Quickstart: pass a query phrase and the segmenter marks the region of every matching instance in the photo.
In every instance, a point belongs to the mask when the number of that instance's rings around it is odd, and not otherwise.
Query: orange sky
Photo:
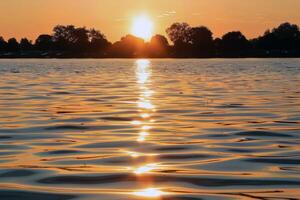
[[[0,34],[6,39],[13,36],[19,38],[24,36],[34,40],[41,33],[51,33],[52,27],[57,24],[73,24],[77,26],[82,26],[93,27],[102,31],[110,41],[115,41],[125,34],[130,32],[132,20],[135,16],[145,13],[149,15],[154,21],[156,33],[165,34],[165,29],[174,22],[187,22],[192,25],[206,25],[215,33],[214,36],[219,36],[226,32],[234,30],[240,30],[248,37],[254,37],[264,32],[267,28],[271,28],[278,25],[279,23],[288,21],[300,25],[300,0],[0,0]]]

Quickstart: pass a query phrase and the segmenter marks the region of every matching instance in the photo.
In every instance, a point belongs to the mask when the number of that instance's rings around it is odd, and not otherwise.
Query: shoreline
[[[199,60],[204,59],[295,59],[300,58],[300,56],[279,56],[261,57],[250,56],[248,57],[0,57],[0,60],[9,59],[201,59]]]

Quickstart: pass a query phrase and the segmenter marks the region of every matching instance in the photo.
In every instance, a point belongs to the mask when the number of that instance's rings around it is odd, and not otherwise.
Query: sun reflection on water
[[[136,61],[137,67],[136,74],[137,72],[138,83],[142,85],[143,84],[147,83],[147,82],[149,79],[150,75],[151,75],[149,70],[150,62],[149,60],[145,59],[141,59]]]
[[[155,107],[151,100],[151,98],[154,93],[149,87],[149,86],[151,82],[150,77],[151,79],[151,70],[150,61],[146,59],[141,59],[136,61],[136,71],[137,83],[139,87],[140,90],[140,94],[139,99],[137,102],[137,106],[139,109],[140,115],[142,119],[141,121],[132,121],[131,124],[140,126],[141,131],[138,135],[137,141],[139,142],[143,142],[147,139],[145,138],[150,135],[150,131],[151,127],[148,123],[153,123],[154,121],[151,117],[151,113],[155,112]]]
[[[142,112],[141,117],[145,119],[146,118],[150,118],[151,116],[151,115],[147,113],[143,113]]]
[[[141,121],[135,120],[130,123],[133,125],[141,125],[143,123]]]
[[[137,140],[138,142],[142,142],[146,140],[146,137],[150,134],[148,132],[142,131],[144,132],[140,132],[139,135],[139,136]]]
[[[156,112],[155,106],[152,102],[152,96],[154,95],[154,91],[150,89],[151,83],[151,64],[149,60],[146,59],[136,60],[136,72],[137,82],[139,90],[139,97],[137,102],[137,107],[140,114],[141,119],[138,121],[132,121],[131,124],[138,126],[140,130],[137,137],[136,142],[143,143],[147,140],[151,140],[151,132],[152,126],[155,121],[152,117],[154,112]],[[130,167],[130,169],[136,176],[143,177],[143,175],[152,171],[158,168],[158,164],[153,163],[149,164],[149,159],[147,163],[139,163],[142,164],[138,167]],[[133,192],[134,195],[146,198],[157,198],[161,197],[165,193],[160,190],[156,188],[149,188],[139,191]],[[140,154],[135,152],[130,154],[134,158],[140,157]],[[147,157],[149,155],[143,155]],[[150,159],[153,161],[156,159]]]
[[[149,188],[147,189],[146,189],[139,191],[134,192],[133,194],[137,196],[152,198],[156,198],[160,197],[165,194],[166,194],[166,193],[156,188]]]
[[[141,153],[135,152],[131,152],[129,151],[127,152],[131,157],[136,158],[137,158],[141,156]]]
[[[134,170],[134,173],[138,175],[144,174],[153,170],[157,168],[158,165],[154,163],[152,164],[148,164],[144,166],[138,167],[138,168]]]
[[[144,109],[150,109],[148,110],[153,109],[155,108],[153,104],[152,105],[151,101],[145,99],[141,99],[138,103],[138,107]]]

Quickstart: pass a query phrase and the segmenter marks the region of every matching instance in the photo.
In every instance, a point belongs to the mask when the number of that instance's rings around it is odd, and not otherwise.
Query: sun
[[[131,33],[135,36],[143,39],[147,41],[149,41],[151,37],[153,34],[153,29],[154,25],[152,20],[146,15],[142,15],[135,17],[133,21],[132,28],[132,29]]]

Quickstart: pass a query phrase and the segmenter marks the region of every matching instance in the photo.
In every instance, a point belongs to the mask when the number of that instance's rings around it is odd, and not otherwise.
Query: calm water
[[[300,199],[300,59],[247,59],[245,60],[0,60],[0,199],[59,200],[79,199],[128,200],[158,199],[169,200],[232,199]]]

